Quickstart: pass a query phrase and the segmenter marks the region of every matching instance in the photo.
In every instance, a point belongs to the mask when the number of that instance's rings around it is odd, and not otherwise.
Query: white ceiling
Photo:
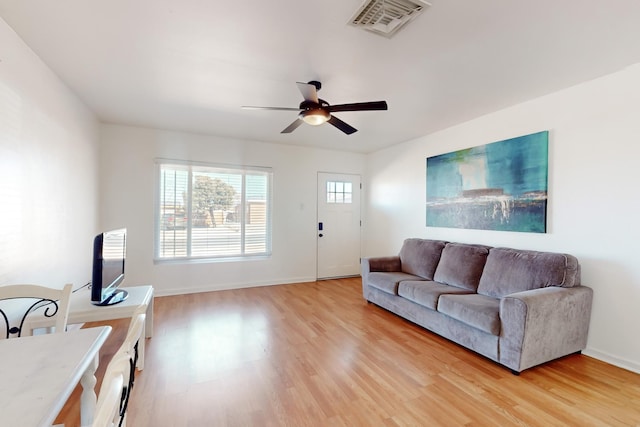
[[[26,43],[104,122],[127,124],[366,153],[430,133],[509,106],[616,71],[640,61],[640,0],[431,0],[432,6],[390,40],[347,25],[362,0],[265,0],[259,1],[179,0],[0,0],[0,15]],[[349,137],[327,124],[317,127],[303,125],[291,134],[279,133],[296,118],[296,112],[244,110],[241,105],[297,107],[301,100],[295,81],[319,80],[324,84],[319,96],[332,104],[387,100],[389,111],[339,113],[335,115],[360,130]]]

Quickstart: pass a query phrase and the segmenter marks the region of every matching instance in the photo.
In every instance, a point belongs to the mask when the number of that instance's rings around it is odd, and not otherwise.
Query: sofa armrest
[[[501,332],[500,337],[500,363],[518,372],[533,366],[582,350],[586,347],[592,304],[592,289],[585,286],[566,288],[553,286],[510,294],[503,297],[500,303]]]
[[[399,256],[388,256],[386,257],[377,257],[363,258],[361,261],[361,278],[362,282],[363,296],[368,300],[369,289],[369,282],[368,284],[369,273],[374,272],[396,272],[401,271],[401,262]]]
[[[401,262],[399,256],[390,256],[386,257],[378,257],[366,258],[362,259],[362,263],[361,267],[363,276],[370,272],[396,272],[401,271]]]

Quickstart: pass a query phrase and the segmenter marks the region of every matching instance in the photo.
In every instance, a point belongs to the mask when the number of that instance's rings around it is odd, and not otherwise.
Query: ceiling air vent
[[[401,28],[416,17],[426,8],[432,5],[424,0],[365,0],[350,20],[349,24],[386,37],[390,38]]]

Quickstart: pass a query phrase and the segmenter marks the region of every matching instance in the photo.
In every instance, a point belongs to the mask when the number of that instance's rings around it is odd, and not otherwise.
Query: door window
[[[343,181],[327,181],[327,193],[326,191],[327,199],[326,197],[327,203],[352,203],[352,183]]]

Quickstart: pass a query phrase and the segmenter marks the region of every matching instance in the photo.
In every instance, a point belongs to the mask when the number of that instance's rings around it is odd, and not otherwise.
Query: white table
[[[50,427],[79,381],[83,388],[81,399],[81,422],[83,426],[90,425],[92,421],[96,403],[96,396],[94,388],[96,383],[95,373],[98,363],[98,353],[111,331],[111,327],[105,327],[82,329],[74,331],[0,340],[0,425],[26,427],[45,426]]]
[[[67,324],[77,324],[89,322],[105,321],[132,317],[138,309],[146,306],[146,319],[143,334],[146,338],[151,338],[153,334],[153,305],[154,291],[153,286],[145,285],[146,286],[126,287],[119,288],[128,291],[127,299],[117,304],[105,306],[96,306],[91,303],[91,291],[87,287],[72,293]],[[39,317],[34,314],[29,317],[25,326],[25,334],[31,334],[34,329],[49,326],[50,321],[41,316]],[[144,367],[145,340],[141,339],[138,345],[139,358],[137,366],[141,371]]]

